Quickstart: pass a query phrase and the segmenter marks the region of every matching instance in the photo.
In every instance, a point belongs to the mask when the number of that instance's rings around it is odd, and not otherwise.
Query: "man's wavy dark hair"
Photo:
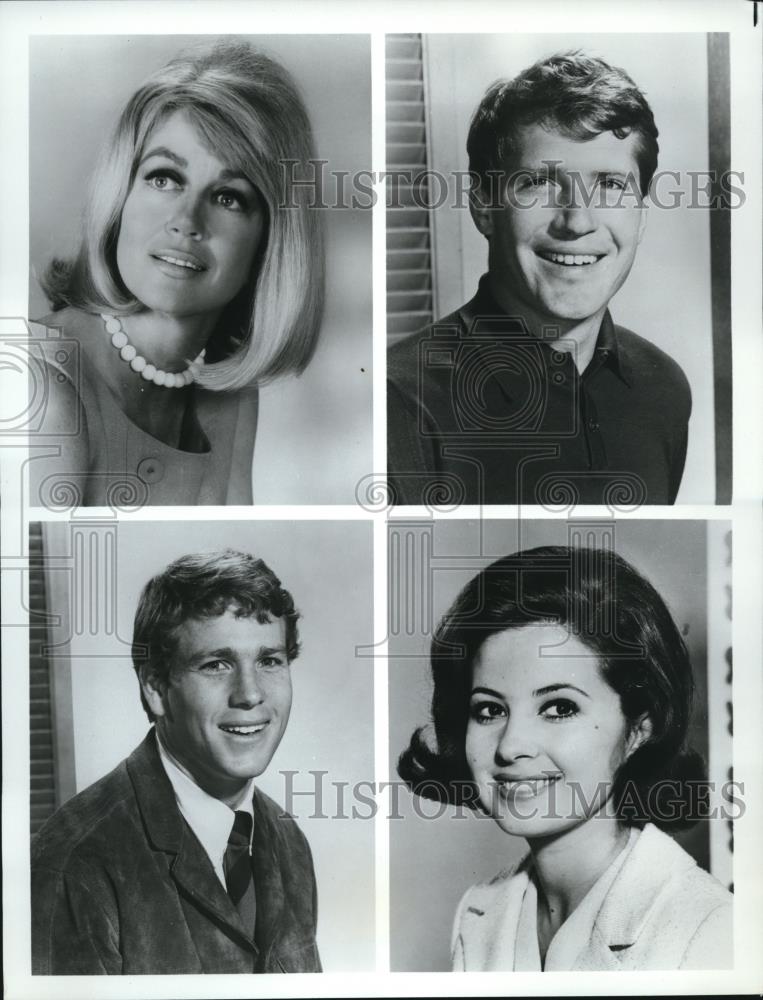
[[[570,51],[540,60],[511,80],[499,80],[489,88],[473,116],[467,142],[470,171],[476,175],[480,185],[485,183],[491,171],[503,172],[518,147],[519,128],[529,125],[539,125],[575,140],[584,141],[609,131],[622,140],[633,133],[637,139],[636,150],[641,195],[646,195],[657,166],[658,154],[658,132],[652,111],[644,95],[625,71],[597,58]]]
[[[597,655],[604,679],[619,696],[624,717],[633,724],[647,713],[652,723],[651,735],[624,763],[615,778],[612,800],[620,820],[636,827],[649,820],[662,828],[688,826],[701,816],[706,806],[692,785],[704,779],[704,762],[687,744],[694,684],[687,648],[665,603],[653,586],[619,555],[606,550],[547,546],[508,555],[484,569],[467,584],[439,624],[431,645],[431,664],[434,682],[432,713],[435,740],[432,746],[422,727],[416,731],[398,763],[398,773],[413,792],[427,798],[481,810],[465,753],[473,663],[480,648],[491,635],[533,624],[552,623],[565,627]]]
[[[135,616],[132,646],[133,665],[139,678],[150,674],[159,682],[166,682],[174,665],[178,627],[187,621],[217,617],[231,609],[236,616],[254,618],[262,625],[276,618],[284,621],[287,660],[292,661],[299,653],[297,622],[299,616],[290,593],[282,588],[280,581],[264,562],[247,553],[227,549],[219,552],[190,554],[176,560],[149,581],[143,589]],[[151,720],[153,716],[141,690],[141,704]]]

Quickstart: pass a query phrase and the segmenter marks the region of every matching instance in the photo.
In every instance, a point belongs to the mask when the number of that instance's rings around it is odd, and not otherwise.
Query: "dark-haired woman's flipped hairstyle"
[[[604,679],[619,696],[624,717],[633,724],[647,714],[652,722],[652,734],[622,765],[615,778],[613,801],[621,821],[638,827],[649,820],[662,828],[688,826],[701,817],[705,797],[697,791],[705,773],[701,757],[686,746],[693,697],[693,676],[687,648],[662,597],[637,570],[617,554],[603,549],[545,546],[507,556],[482,570],[465,586],[439,624],[431,645],[431,663],[434,686],[432,709],[434,741],[428,739],[425,729],[417,729],[398,763],[398,773],[414,793],[438,801],[480,808],[465,754],[472,667],[480,647],[492,634],[533,624],[552,623],[564,627],[597,655]]]

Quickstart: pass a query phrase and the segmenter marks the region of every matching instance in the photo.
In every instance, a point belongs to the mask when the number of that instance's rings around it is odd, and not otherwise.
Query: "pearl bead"
[[[139,355],[136,348],[129,343],[129,339],[123,328],[119,318],[108,314],[100,314],[113,345],[119,352],[122,359],[130,364],[131,369],[140,374],[144,380],[152,382],[158,386],[164,386],[170,388],[181,388],[191,384],[204,364],[204,356],[206,351],[202,350],[194,362],[188,365],[184,372],[168,373],[147,362],[143,356]]]

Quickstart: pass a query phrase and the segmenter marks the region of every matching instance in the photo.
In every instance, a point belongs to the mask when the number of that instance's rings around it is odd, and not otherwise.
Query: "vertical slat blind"
[[[430,323],[432,319],[432,281],[430,224],[426,187],[427,154],[422,47],[421,36],[417,34],[391,34],[386,39],[386,122],[387,168],[390,172],[404,171],[404,176],[387,178],[387,324],[389,343]]]
[[[31,786],[30,813],[31,831],[33,835],[54,811],[56,806],[54,759],[54,740],[51,697],[50,664],[44,653],[48,640],[46,617],[46,599],[44,575],[44,552],[41,523],[30,523],[29,568],[30,652],[30,752]]]

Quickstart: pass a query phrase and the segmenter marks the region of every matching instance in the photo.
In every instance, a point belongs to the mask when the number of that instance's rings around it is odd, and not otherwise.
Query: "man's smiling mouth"
[[[268,723],[264,722],[256,725],[229,725],[221,724],[220,727],[224,732],[241,736],[251,736],[263,731]]]
[[[538,252],[538,256],[545,260],[555,264],[569,267],[582,266],[586,266],[596,264],[605,255],[581,254],[565,254],[553,252]]]

